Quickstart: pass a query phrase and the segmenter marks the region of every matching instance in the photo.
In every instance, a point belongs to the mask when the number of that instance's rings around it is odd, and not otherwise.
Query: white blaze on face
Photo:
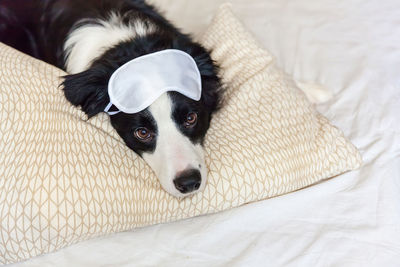
[[[158,131],[155,151],[152,153],[144,153],[143,158],[151,167],[157,176],[163,188],[169,193],[177,197],[183,197],[203,190],[205,186],[207,178],[207,173],[205,165],[203,147],[199,144],[193,144],[190,139],[181,133],[172,117],[173,105],[171,100],[166,92],[154,102],[148,109],[156,122]],[[176,189],[173,181],[180,173],[192,169],[198,170],[201,175],[201,184],[199,190],[187,194],[183,194]]]

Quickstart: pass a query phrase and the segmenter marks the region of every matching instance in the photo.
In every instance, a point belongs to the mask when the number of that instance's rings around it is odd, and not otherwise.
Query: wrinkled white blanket
[[[275,55],[279,65],[298,80],[319,82],[329,88],[334,96],[329,102],[318,105],[318,109],[345,133],[360,150],[365,164],[359,171],[351,172],[309,188],[284,196],[252,204],[223,213],[191,219],[175,223],[155,226],[87,241],[48,255],[42,256],[14,266],[255,266],[400,266],[400,2],[396,0],[232,0],[236,12],[267,49]],[[199,34],[205,29],[221,0],[152,0],[167,11],[167,16],[183,29]]]

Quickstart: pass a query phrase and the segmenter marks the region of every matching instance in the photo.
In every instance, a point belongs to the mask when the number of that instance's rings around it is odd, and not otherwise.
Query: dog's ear
[[[215,112],[216,111],[220,108],[221,104],[221,97],[222,85],[217,73],[213,74],[215,75],[209,76],[203,76],[202,81],[203,79],[202,86],[202,100],[207,107],[208,107],[211,112]]]
[[[64,76],[64,80],[62,84],[65,96],[72,104],[76,106],[80,106],[87,115],[90,118],[94,116],[103,111],[106,106],[109,102],[109,98],[107,89],[108,79],[104,73],[100,72],[93,68],[80,73]]]
[[[205,53],[200,56],[196,57],[196,61],[198,65],[202,79],[202,99],[203,103],[207,106],[212,113],[220,108],[221,102],[222,83],[219,77],[219,66],[210,58],[209,53]]]
[[[200,44],[192,41],[188,35],[181,35],[180,37],[173,40],[172,44],[172,48],[181,50],[191,55],[194,59],[199,69],[201,75],[202,83],[202,93],[201,100],[208,109],[211,114],[219,109],[221,105],[222,99],[222,84],[221,80],[219,76],[219,67],[212,59],[210,55],[211,51],[208,50]]]

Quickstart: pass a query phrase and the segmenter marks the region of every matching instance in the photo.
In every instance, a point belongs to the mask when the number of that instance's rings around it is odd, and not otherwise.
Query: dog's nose
[[[178,175],[174,180],[174,184],[178,191],[179,191],[184,194],[192,192],[199,189],[201,184],[201,175],[199,171],[200,170],[192,169],[191,170],[187,170]]]

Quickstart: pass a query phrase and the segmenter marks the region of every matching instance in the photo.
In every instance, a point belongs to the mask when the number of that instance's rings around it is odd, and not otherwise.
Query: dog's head
[[[205,164],[202,144],[206,133],[209,127],[212,114],[217,110],[220,99],[220,80],[217,73],[218,69],[210,57],[209,52],[196,43],[175,43],[165,48],[179,49],[189,54],[194,58],[200,71],[202,82],[202,93],[200,101],[195,101],[177,92],[169,92],[165,93],[146,109],[138,113],[133,114],[119,113],[110,117],[112,125],[128,146],[144,159],[151,167],[157,176],[163,188],[169,193],[177,197],[183,197],[202,190],[205,186],[207,179],[207,170]],[[132,43],[123,43],[111,49],[95,61],[89,69],[80,73],[66,76],[63,83],[65,96],[73,104],[82,108],[89,118],[103,111],[105,107],[110,101],[107,90],[108,82],[113,72],[119,67],[128,61],[137,57],[154,51],[132,52],[139,50],[132,47]]]

